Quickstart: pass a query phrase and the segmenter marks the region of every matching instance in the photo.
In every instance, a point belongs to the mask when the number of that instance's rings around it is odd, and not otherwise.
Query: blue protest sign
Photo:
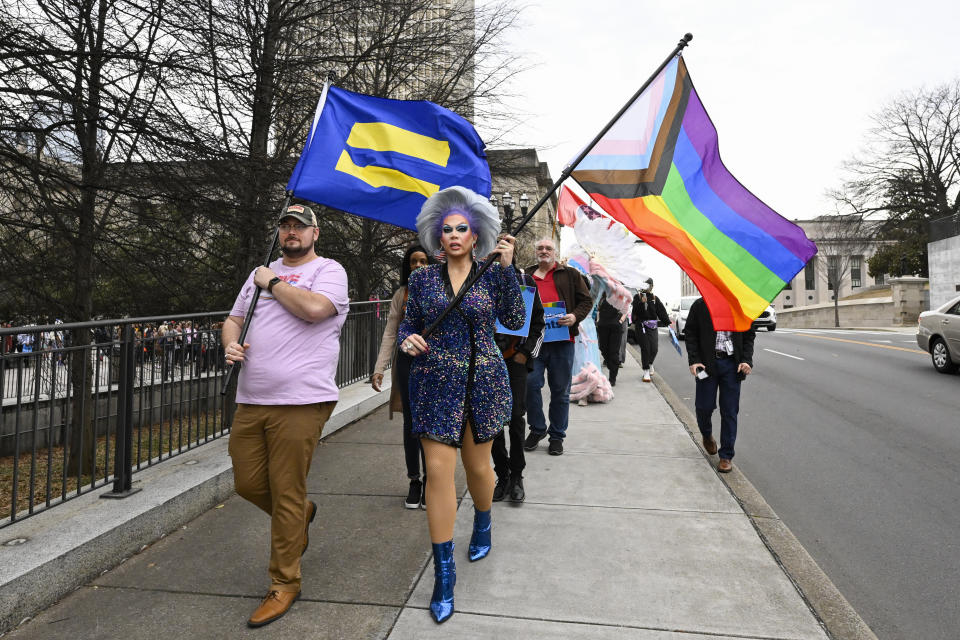
[[[569,327],[560,325],[558,321],[562,316],[566,315],[565,304],[561,301],[555,302],[543,303],[544,311],[544,318],[546,326],[544,338],[544,342],[570,341],[570,334]]]
[[[671,343],[680,355],[682,356],[682,353],[677,335],[674,330],[673,327],[669,327],[669,332]]]
[[[508,329],[497,320],[496,325],[495,332],[499,334],[511,335],[524,337],[528,336],[529,332],[534,301],[535,288],[523,285],[520,285],[522,295],[525,307],[525,319],[524,324],[519,330],[512,330]]]

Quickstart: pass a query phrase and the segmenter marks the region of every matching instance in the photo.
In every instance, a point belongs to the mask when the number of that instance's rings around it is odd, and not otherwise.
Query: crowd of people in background
[[[203,372],[224,367],[224,355],[219,336],[222,322],[197,322],[189,320],[173,320],[155,323],[133,323],[136,364],[155,363],[161,367],[163,380],[172,378],[176,368],[194,367]],[[1,354],[36,354],[51,355],[60,366],[66,363],[73,346],[73,332],[57,329],[42,331],[31,331],[37,324],[15,325],[11,322],[3,322],[1,328],[20,328],[21,332],[8,334],[0,338]],[[92,330],[93,351],[99,361],[119,354],[122,337],[122,325],[100,325]],[[2,360],[4,368],[15,368],[18,362],[27,367],[33,366],[36,357],[6,357]],[[63,324],[61,319],[52,319],[47,326]]]

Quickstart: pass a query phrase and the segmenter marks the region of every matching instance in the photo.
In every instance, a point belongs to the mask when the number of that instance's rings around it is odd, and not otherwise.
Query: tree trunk
[[[97,355],[86,349],[78,349],[71,362],[71,378],[73,405],[71,424],[70,449],[66,465],[69,474],[82,476],[95,473],[96,436],[92,422],[92,407],[97,397],[93,386],[91,357]],[[78,234],[74,247],[73,299],[71,303],[71,319],[75,321],[89,320],[93,315],[92,302],[95,262],[93,244],[96,189],[87,182],[87,176],[94,170],[85,166],[83,172],[85,176],[78,214]],[[91,344],[91,332],[87,329],[73,331],[73,347],[84,347]]]
[[[66,452],[65,473],[70,477],[80,477],[93,475],[95,471],[95,460],[96,442],[92,420],[93,404],[96,400],[95,394],[91,394],[92,386],[92,375],[91,352],[85,349],[73,351],[70,359],[71,411],[69,426],[69,447]],[[72,330],[72,346],[90,345],[90,331],[86,329]]]
[[[70,311],[72,321],[86,321],[91,319],[93,312],[93,293],[95,282],[96,209],[103,162],[98,145],[100,114],[103,53],[101,49],[88,50],[88,75],[85,86],[79,80],[78,95],[73,108],[84,117],[74,126],[81,151],[81,169],[80,196],[75,214],[77,218],[77,234],[73,243],[74,258],[73,289]],[[70,447],[65,466],[69,474],[82,476],[95,474],[96,440],[95,426],[92,422],[93,403],[96,399],[90,363],[91,354],[85,349],[79,349],[71,363],[71,384],[74,403],[70,427]],[[107,3],[103,2],[96,7],[97,14],[89,16],[96,29],[96,34],[90,34],[92,42],[102,44],[107,15]],[[73,336],[73,347],[85,347],[91,343],[90,330],[76,330]],[[80,50],[87,48],[82,36],[76,41]]]
[[[835,288],[834,293],[834,300],[835,322],[835,327],[838,328],[840,327],[839,312],[838,303],[839,301],[837,292]]]
[[[274,188],[274,173],[269,153],[270,132],[273,122],[277,76],[276,61],[280,38],[281,0],[269,0],[261,50],[250,51],[252,58],[256,60],[259,52],[259,62],[256,69],[256,83],[253,89],[253,102],[246,174],[248,178],[245,182],[240,204],[246,224],[241,227],[241,258],[238,264],[242,265],[237,274],[239,282],[238,287],[244,283],[250,270],[260,263],[265,232],[264,224],[277,222],[269,219],[270,213],[267,209],[273,200],[267,190]],[[254,50],[258,42],[254,39]]]

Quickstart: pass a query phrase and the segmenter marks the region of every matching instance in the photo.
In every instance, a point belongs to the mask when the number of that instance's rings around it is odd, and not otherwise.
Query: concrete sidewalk
[[[11,633],[8,638],[366,638],[414,639],[445,638],[587,639],[828,638],[824,628],[758,534],[746,513],[712,468],[655,385],[641,383],[639,367],[631,360],[620,375],[616,398],[608,405],[573,406],[564,456],[548,456],[544,444],[527,455],[526,502],[494,504],[492,553],[477,564],[465,560],[473,509],[468,495],[460,502],[455,537],[458,578],[455,616],[443,625],[434,624],[427,609],[433,581],[425,512],[402,508],[406,487],[399,420],[389,421],[383,408],[325,439],[318,447],[308,489],[320,508],[303,565],[303,596],[286,617],[262,629],[250,630],[244,624],[267,587],[269,520],[236,495],[77,591]],[[466,493],[462,472],[458,471],[458,493]]]

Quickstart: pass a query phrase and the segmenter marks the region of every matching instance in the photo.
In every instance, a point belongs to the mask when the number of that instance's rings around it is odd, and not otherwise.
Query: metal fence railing
[[[121,497],[131,491],[132,474],[229,433],[233,410],[233,392],[221,395],[225,362],[219,334],[226,312],[207,313],[0,329],[0,389],[3,398],[0,413],[0,528],[93,489],[114,483],[107,497]],[[353,302],[341,332],[339,364],[335,382],[341,387],[369,378],[375,363],[390,301]]]
[[[933,242],[960,235],[960,214],[954,214],[954,215],[932,220],[928,222],[928,242]]]

